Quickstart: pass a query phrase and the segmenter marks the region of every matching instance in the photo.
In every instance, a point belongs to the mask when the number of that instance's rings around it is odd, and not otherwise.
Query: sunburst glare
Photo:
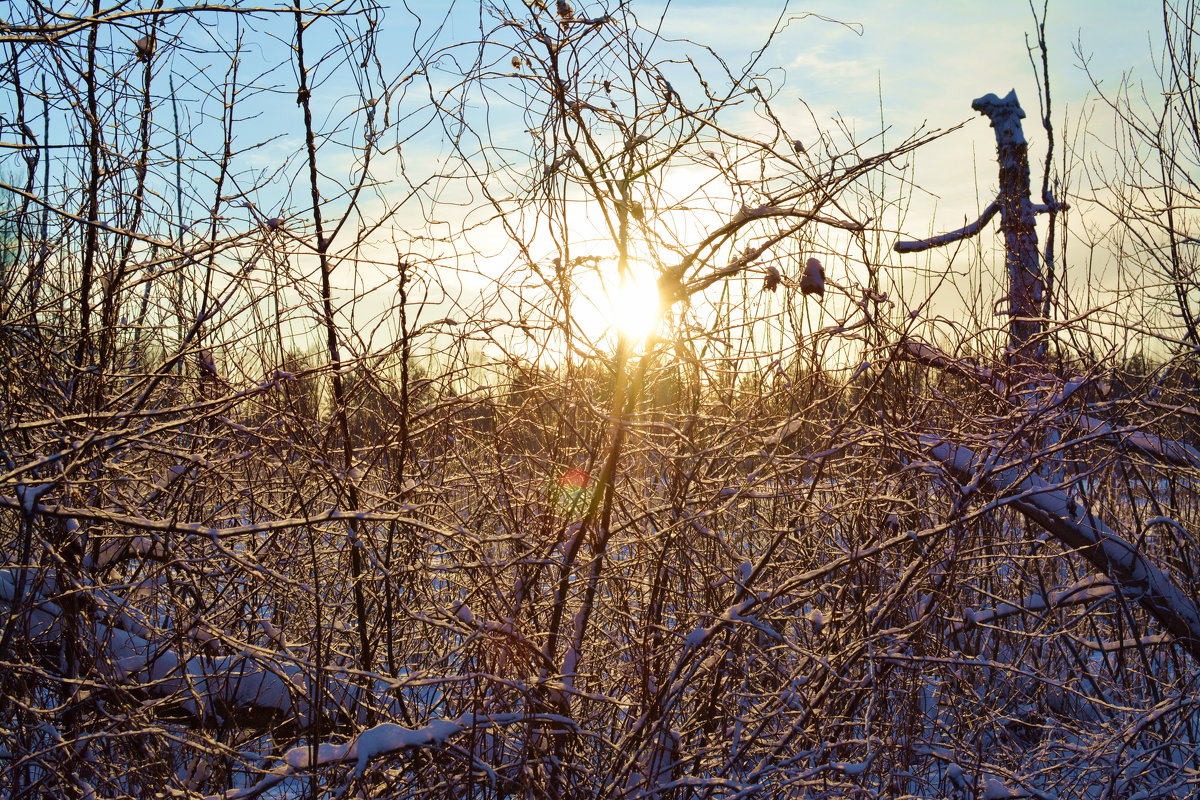
[[[657,333],[662,318],[656,273],[650,266],[633,261],[624,275],[591,273],[581,276],[578,284],[574,312],[580,331],[591,342],[598,343],[606,338],[622,335],[634,345],[640,344]]]

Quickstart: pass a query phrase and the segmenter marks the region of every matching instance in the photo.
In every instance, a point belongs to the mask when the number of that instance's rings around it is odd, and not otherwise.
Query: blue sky
[[[776,105],[791,116],[802,139],[813,128],[801,100],[825,129],[836,115],[863,139],[889,127],[887,142],[895,143],[920,127],[946,129],[967,120],[967,127],[915,154],[916,177],[932,203],[927,211],[957,222],[977,209],[974,169],[985,185],[991,173],[992,140],[985,121],[969,108],[972,98],[1015,88],[1030,116],[1026,126],[1035,165],[1045,143],[1037,118],[1037,90],[1025,39],[1034,26],[1027,0],[792,0],[628,0],[644,27],[653,27],[661,14],[663,37],[689,39],[711,47],[734,64],[743,63],[762,43],[781,16],[791,19],[757,69],[779,89]],[[1096,96],[1080,59],[1090,60],[1093,77],[1113,90],[1125,76],[1155,84],[1152,53],[1161,30],[1161,11],[1152,0],[1051,0],[1047,27],[1055,117],[1061,133]],[[480,4],[466,0],[411,0],[406,4],[388,3],[383,37],[385,67],[400,75],[409,70],[414,13],[420,16],[425,32],[446,21],[438,40],[448,43],[478,37]],[[294,119],[285,132],[278,129],[279,115],[269,112],[261,118],[264,134],[282,132],[285,137],[269,147],[284,152],[296,149]],[[283,91],[272,101],[288,119],[297,115],[289,90],[290,69],[275,72]],[[261,53],[264,64],[272,61],[270,38],[251,35],[246,71],[254,72],[253,55]],[[317,90],[318,106],[353,90],[343,79]],[[617,1],[574,2],[580,14],[598,15]],[[417,92],[398,113],[413,111],[423,100]],[[1098,136],[1111,133],[1107,118],[1098,125]],[[439,149],[434,142],[421,143],[431,154]],[[510,135],[524,126],[508,126]]]
[[[973,148],[980,159],[990,158],[991,137],[984,120],[969,108],[972,99],[992,91],[1001,95],[1014,88],[1030,116],[1025,127],[1036,159],[1045,143],[1037,122],[1037,89],[1026,41],[1035,29],[1029,4],[1024,0],[985,2],[978,0],[811,0],[790,3],[788,16],[815,15],[793,20],[761,66],[778,68],[788,97],[801,97],[825,120],[837,114],[862,123],[864,133],[878,130],[880,115],[899,137],[924,124],[943,129],[971,119],[967,129],[925,149],[917,158],[961,165]],[[1149,0],[1051,0],[1047,23],[1052,98],[1056,122],[1076,118],[1086,103],[1097,102],[1097,94],[1082,64],[1086,57],[1093,77],[1106,89],[1114,89],[1126,77],[1155,85],[1153,53],[1161,36],[1161,8]],[[666,30],[715,45],[729,56],[747,52],[760,43],[781,12],[782,3],[759,0],[677,0],[666,5]],[[952,177],[952,170],[924,170],[921,179],[938,196],[974,194],[971,182]]]
[[[628,0],[644,27],[653,28],[661,15],[661,35],[708,45],[734,65],[746,62],[783,15],[789,22],[756,69],[778,90],[775,104],[803,139],[813,128],[802,101],[825,129],[836,115],[863,140],[888,125],[887,144],[895,144],[920,127],[943,129],[968,121],[967,126],[912,155],[912,173],[922,190],[915,194],[901,233],[912,237],[957,227],[991,199],[995,178],[994,143],[986,122],[969,108],[974,97],[1015,88],[1032,118],[1026,124],[1036,171],[1044,140],[1037,122],[1037,91],[1025,39],[1034,23],[1026,0],[992,2],[936,0],[793,0]],[[1153,52],[1160,37],[1161,12],[1151,0],[1051,0],[1048,27],[1056,121],[1073,120],[1096,95],[1080,63],[1089,57],[1094,77],[1113,90],[1126,75],[1154,86]],[[289,18],[272,16],[241,22],[246,26],[241,79],[264,89],[247,95],[246,121],[238,137],[239,147],[270,141],[250,152],[241,166],[268,173],[291,158],[286,175],[252,196],[266,215],[305,215],[306,197],[293,69],[279,50],[291,41]],[[412,70],[414,13],[427,33],[444,21],[438,40],[446,44],[478,38],[480,4],[471,0],[411,0],[387,3],[381,43],[385,70],[391,78]],[[208,40],[180,41],[171,69],[197,84],[178,83],[185,126],[206,112],[205,133],[197,132],[195,146],[206,151],[217,144],[212,128],[219,106],[210,98],[204,105],[186,98],[220,84],[226,67],[188,49],[210,47]],[[336,73],[313,93],[319,118],[331,127],[357,106],[355,64],[340,65],[334,57],[318,68]],[[434,129],[404,143],[403,157],[423,178],[446,152],[445,135]],[[402,235],[432,216],[446,221],[442,234],[461,222],[450,204],[435,208],[409,203],[396,220]],[[418,87],[391,108],[405,131],[418,125],[403,116],[414,111],[428,115],[428,97]],[[579,14],[598,16],[618,0],[572,0]],[[226,41],[233,39],[233,17],[216,17],[207,33]],[[324,165],[334,172],[352,165],[330,149],[323,151]],[[522,123],[491,128],[494,136],[524,136]],[[1112,135],[1108,114],[1096,114],[1096,135]],[[204,216],[207,200],[201,195],[186,214]],[[158,92],[166,96],[166,69],[158,75]],[[660,56],[683,50],[664,41]],[[519,119],[510,109],[493,121]],[[376,163],[385,179],[391,171],[383,160]],[[755,120],[748,115],[744,133],[753,133]],[[322,35],[313,27],[310,44]],[[349,283],[364,276],[341,275]],[[388,190],[402,196],[402,185]],[[194,24],[185,35],[196,37]]]
[[[913,119],[927,116],[938,125],[970,115],[969,103],[957,103],[954,98],[1013,88],[1033,99],[1034,86],[1024,37],[1034,29],[1029,4],[1023,0],[1001,0],[997,2],[937,0],[808,0],[788,4],[789,16],[797,18],[778,41],[769,62],[787,69],[787,87],[815,104],[836,106],[846,113],[877,112],[877,81],[883,84],[885,111]],[[1047,25],[1053,83],[1064,100],[1079,101],[1091,89],[1074,50],[1078,43],[1101,79],[1115,80],[1128,70],[1152,77],[1150,53],[1161,29],[1161,11],[1152,0],[1052,0]],[[713,44],[726,52],[756,45],[781,13],[782,3],[759,0],[677,0],[667,5],[667,30]],[[634,4],[645,20],[652,7],[664,7],[662,3]]]
[[[921,189],[913,195],[899,234],[912,238],[959,227],[995,196],[994,140],[985,120],[970,108],[974,97],[1016,90],[1029,116],[1025,124],[1036,182],[1040,174],[1045,141],[1039,120],[1037,85],[1029,56],[1035,22],[1027,0],[977,1],[799,0],[786,4],[777,0],[629,0],[643,27],[660,29],[665,39],[689,39],[712,48],[736,67],[747,60],[782,17],[789,21],[757,68],[778,91],[775,104],[802,139],[812,132],[804,102],[825,130],[837,116],[863,140],[888,126],[887,143],[895,144],[919,128],[946,129],[967,121],[965,127],[912,155],[910,174]],[[1161,35],[1161,9],[1150,0],[1051,0],[1047,25],[1055,122],[1061,149],[1065,133],[1076,127],[1088,104],[1100,104],[1092,79],[1111,92],[1125,79],[1155,87],[1154,54]],[[443,41],[471,38],[478,33],[479,3],[423,0],[409,4],[427,23],[450,11]],[[1093,134],[1101,140],[1112,135],[1111,116],[1106,112],[1095,114]],[[596,17],[614,4],[574,1],[577,13]],[[999,243],[992,227],[979,239],[994,261]],[[390,26],[407,26],[405,11],[394,6],[389,13]],[[899,264],[920,263],[929,256],[893,258]],[[658,56],[670,54],[675,45],[664,42]],[[989,306],[996,290],[989,287],[982,290]],[[745,133],[756,123],[748,115]],[[1083,68],[1085,59],[1090,66],[1091,79]]]

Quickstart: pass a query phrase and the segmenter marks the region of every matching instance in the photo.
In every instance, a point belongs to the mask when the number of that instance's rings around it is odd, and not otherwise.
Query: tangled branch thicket
[[[1153,260],[1108,301],[1098,286],[1078,291],[1066,235],[1045,254],[1057,269],[1037,331],[1041,364],[1018,364],[1001,352],[1006,322],[987,312],[944,315],[936,293],[959,269],[985,274],[981,257],[894,256],[911,152],[945,133],[925,130],[894,147],[806,117],[760,74],[764,50],[736,69],[716,52],[642,25],[628,5],[482,4],[473,24],[355,0],[319,5],[134,8],[62,1],[14,6],[0,23],[7,102],[0,120],[2,412],[0,483],[0,786],[10,798],[197,796],[254,797],[1191,797],[1197,789],[1197,579],[1195,241],[1190,234],[1196,102],[1184,68],[1170,73],[1154,136],[1124,94],[1111,105],[1135,131],[1118,149],[1123,179],[1070,197],[1077,209],[1096,201],[1120,223],[1100,231],[1078,210],[1084,244]],[[619,284],[653,292],[654,334],[643,340],[598,322]],[[1195,33],[1190,5],[1167,5],[1169,53],[1186,65]],[[822,299],[799,292],[800,264],[819,253],[830,270]],[[977,300],[1005,290],[976,276]]]

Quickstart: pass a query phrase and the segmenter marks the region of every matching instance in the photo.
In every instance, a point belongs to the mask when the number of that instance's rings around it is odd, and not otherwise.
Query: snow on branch
[[[1056,213],[1070,209],[1069,203],[1064,202],[1051,199],[1048,203],[1033,204],[1032,208],[1035,214],[1052,213]]]
[[[897,355],[908,360],[946,371],[959,376],[970,378],[1002,395],[1006,394],[1007,386],[1003,379],[992,370],[981,367],[968,360],[951,356],[928,344],[911,339],[903,339],[897,349]]]
[[[1072,424],[1092,435],[1115,442],[1157,462],[1181,467],[1200,468],[1200,451],[1188,444],[1166,439],[1131,426],[1117,427],[1103,420],[1084,414],[1078,414],[1071,417]],[[932,345],[906,338],[898,346],[897,353],[900,357],[971,379],[1003,396],[1009,395],[1010,388],[1002,376],[992,370],[980,367],[967,360],[946,355]],[[1044,374],[1039,380],[1044,385],[1058,382],[1057,378]],[[1071,392],[1065,391],[1058,395],[1064,400]]]
[[[1002,504],[1009,505],[1081,555],[1110,579],[1119,594],[1137,602],[1173,636],[1195,659],[1200,659],[1200,609],[1152,562],[1136,547],[1120,536],[1063,490],[1028,472],[1022,465],[990,469],[991,460],[937,436],[923,435],[918,441],[957,480],[972,481],[1004,498]]]
[[[988,117],[999,141],[1016,145],[1027,145],[1023,132],[1020,120],[1026,117],[1013,90],[1002,99],[992,92],[972,101],[971,108]]]
[[[451,531],[440,528],[418,518],[394,512],[357,510],[343,511],[336,508],[302,517],[275,519],[225,527],[216,527],[167,519],[154,519],[126,514],[111,509],[74,507],[59,505],[39,504],[37,510],[40,515],[69,519],[108,523],[123,529],[194,535],[213,541],[267,533],[334,522],[365,522],[402,523],[447,536],[453,535]],[[23,509],[28,505],[29,493],[20,494],[16,497],[0,495],[0,508]],[[53,484],[47,483],[37,488],[44,490],[52,488]]]
[[[253,718],[290,718],[301,728],[311,723],[313,712],[309,698],[309,678],[312,668],[296,660],[287,661],[272,652],[269,659],[249,647],[234,655],[182,657],[178,650],[179,638],[167,632],[144,637],[114,625],[94,621],[88,630],[98,674],[129,689],[177,703],[179,709],[203,722],[219,721],[226,717]],[[16,607],[20,569],[0,569],[0,609],[19,625],[19,633],[34,645],[56,646],[62,637],[62,607],[45,596],[25,590],[21,608]],[[327,681],[328,710],[335,714],[337,708],[349,707],[362,690],[347,680],[334,676]],[[386,701],[389,684],[383,684],[377,694]]]
[[[322,766],[343,763],[355,763],[354,777],[360,777],[372,760],[384,756],[424,748],[435,749],[443,747],[452,736],[466,730],[479,730],[521,723],[528,724],[534,720],[574,728],[574,720],[558,715],[532,715],[524,713],[466,714],[456,719],[434,719],[424,727],[412,729],[391,723],[379,724],[362,732],[344,744],[322,743],[317,746],[296,746],[286,752],[281,763],[252,786],[211,796],[208,800],[243,800],[259,796],[280,783],[305,771]]]
[[[896,242],[893,249],[899,253],[916,253],[950,244],[977,235],[999,211],[1000,207],[998,201],[993,201],[984,210],[977,220],[959,229],[922,240],[900,241]]]
[[[951,627],[952,632],[961,632],[974,625],[994,622],[1014,615],[1027,613],[1038,614],[1053,609],[1091,603],[1113,597],[1116,593],[1116,588],[1106,575],[1093,575],[1076,582],[1065,588],[1043,594],[1039,592],[1031,594],[1018,603],[1003,602],[991,608],[970,611],[969,615],[964,615],[964,621],[954,623]],[[966,622],[969,616],[971,623]]]
[[[1117,428],[1107,422],[1085,415],[1080,415],[1074,418],[1075,424],[1092,434],[1113,440],[1122,445],[1126,446],[1151,459],[1175,466],[1200,468],[1200,451],[1188,444],[1165,439],[1129,426]]]
[[[309,698],[312,667],[295,660],[256,658],[253,647],[231,656],[182,658],[177,649],[179,637],[166,634],[140,636],[115,626],[96,622],[89,629],[98,674],[128,689],[173,702],[174,707],[205,723],[217,723],[236,715],[244,724],[250,718],[291,718],[299,729],[311,724],[314,711]],[[440,748],[456,733],[534,721],[574,730],[575,722],[568,717],[552,714],[507,713],[503,714],[468,714],[454,720],[436,719],[414,730],[390,722],[373,726],[345,742],[293,747],[253,786],[232,790],[212,797],[235,800],[260,796],[283,781],[313,768],[338,763],[356,763],[355,774],[360,775],[373,759],[417,748]],[[61,641],[63,607],[42,593],[25,590],[23,608],[15,608],[21,569],[0,569],[0,610],[19,622],[21,635],[33,643],[49,646]],[[327,676],[325,713],[336,714],[339,708],[356,707],[362,689],[346,677],[332,674]],[[389,690],[395,685],[379,679],[373,696],[383,704],[378,710],[399,713],[400,708],[389,700]]]

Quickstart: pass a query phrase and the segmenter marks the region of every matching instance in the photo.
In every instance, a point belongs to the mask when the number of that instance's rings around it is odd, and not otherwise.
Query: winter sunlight
[[[634,262],[624,276],[609,275],[602,278],[594,273],[579,282],[576,309],[579,324],[585,337],[598,342],[604,337],[617,333],[626,336],[634,345],[639,345],[656,333],[662,313],[656,274],[647,266]]]
[[[1200,156],[1200,1],[978,3],[871,0],[223,0],[219,5],[20,0],[0,5],[0,733],[0,797],[24,800],[1184,800],[1200,797]]]

